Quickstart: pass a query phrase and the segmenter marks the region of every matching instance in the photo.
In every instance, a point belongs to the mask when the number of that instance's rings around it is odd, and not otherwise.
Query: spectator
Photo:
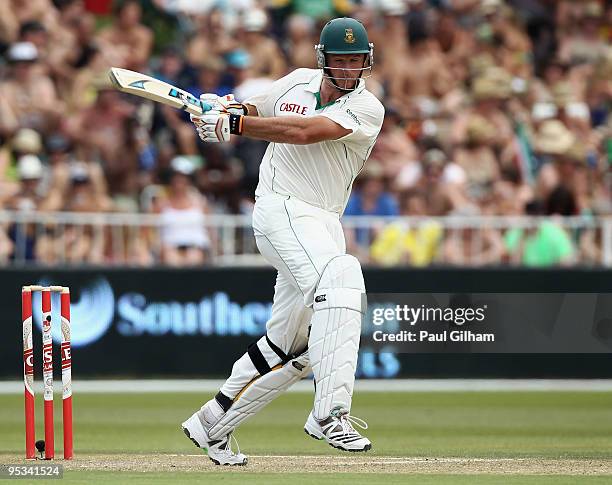
[[[158,69],[154,71],[153,75],[154,77],[170,84],[183,86],[188,85],[186,73],[187,69],[179,47],[173,46],[167,46],[163,51],[160,57]]]
[[[244,12],[242,21],[243,35],[243,44],[245,48],[250,55],[252,68],[254,77],[265,77],[275,79],[282,77],[286,73],[286,68],[283,54],[276,42],[266,34],[266,30],[268,21],[265,11],[257,9]]]
[[[99,184],[104,183],[100,180],[99,169],[95,163],[72,162],[70,169],[70,182],[62,210],[73,212],[96,212],[109,211],[111,207],[111,203],[105,193],[104,186],[100,187],[96,187],[96,182]]]
[[[46,62],[48,57],[49,41],[48,31],[43,24],[37,21],[29,21],[21,24],[19,32],[19,42],[26,42],[30,43],[36,47],[43,74],[49,74],[46,70],[46,66],[42,67]]]
[[[268,77],[257,77],[253,76],[253,61],[249,53],[243,50],[239,49],[229,53],[227,56],[227,65],[234,81],[234,93],[237,100],[242,101],[257,93],[263,92],[272,84],[274,80]]]
[[[80,68],[72,81],[72,88],[69,95],[66,98],[70,112],[79,113],[95,104],[100,86],[105,83],[104,79],[107,74],[108,66],[108,61],[100,50],[94,47],[90,52],[87,63]]]
[[[48,23],[52,23],[57,13],[50,0],[6,0],[0,3],[0,40],[6,44],[17,41],[21,25],[27,22],[35,21],[44,25]]]
[[[17,164],[17,171],[19,179],[19,186],[17,191],[6,203],[6,208],[22,211],[34,211],[39,207],[43,199],[43,195],[40,191],[40,183],[43,177],[44,169],[41,160],[35,155],[27,154],[20,157]]]
[[[153,45],[153,32],[147,27],[141,24],[142,8],[138,0],[127,0],[117,4],[115,12],[116,22],[100,32],[98,38],[105,49],[115,51],[122,59],[121,67],[139,71],[143,71],[149,59]]]
[[[358,179],[357,187],[355,187],[350,197],[343,216],[397,216],[400,212],[395,198],[387,191],[387,183],[382,166],[371,159]],[[374,228],[372,231],[366,227],[357,227],[354,231],[346,230],[347,247],[363,253],[363,258],[367,257],[371,240],[376,234],[380,228]]]
[[[501,174],[501,179],[495,184],[490,198],[481,205],[484,214],[489,215],[518,216],[523,215],[526,204],[535,197],[535,192],[532,186],[522,180],[520,174],[517,170],[505,169]]]
[[[517,261],[527,266],[553,266],[557,265],[566,266],[574,262],[575,254],[575,248],[567,232],[553,219],[546,219],[540,221],[536,227],[527,229],[521,229],[517,228],[509,230],[504,237],[505,246],[513,261]],[[526,212],[530,215],[575,215],[576,207],[574,198],[568,190],[560,186],[552,191],[544,205],[538,201],[534,201],[528,204]]]
[[[12,141],[12,150],[17,158],[21,155],[29,154],[40,155],[43,149],[41,135],[35,130],[27,128],[21,128],[16,133]]]
[[[508,73],[501,69],[492,67],[485,70],[483,74],[475,78],[472,83],[471,92],[473,103],[473,107],[458,115],[452,129],[453,142],[459,144],[464,143],[467,139],[467,130],[471,117],[481,117],[491,124],[495,131],[491,142],[493,146],[500,150],[509,144],[514,136],[512,125],[504,109],[504,105],[511,94],[511,81]]]
[[[86,101],[83,105],[77,104],[81,108],[94,102],[89,83],[79,83],[80,77],[84,76],[88,82],[95,76],[105,72],[110,65],[121,65],[122,59],[112,49],[102,50],[100,44],[96,38],[96,21],[93,15],[86,12],[82,0],[64,0],[59,7],[59,18],[56,26],[50,33],[50,44],[54,47],[48,50],[48,63],[57,80],[58,86],[64,100],[71,104],[75,97],[82,96]]]
[[[62,111],[62,104],[57,97],[54,85],[50,78],[34,71],[38,60],[38,49],[30,42],[18,42],[9,47],[8,58],[11,67],[10,75],[4,82],[0,83],[0,95],[7,117],[19,126],[31,128],[44,132],[55,126]]]
[[[467,189],[471,198],[475,200],[482,199],[490,192],[500,176],[500,169],[493,146],[496,134],[494,126],[483,117],[475,114],[469,120],[466,132],[466,140],[464,144],[456,149],[453,156],[455,161],[463,170],[467,179]]]
[[[407,187],[414,183],[412,174],[419,171],[417,170],[419,154],[417,147],[413,141],[408,135],[403,125],[403,119],[399,111],[393,106],[387,106],[383,123],[377,142],[372,150],[371,158],[382,164],[385,175],[394,180],[399,174],[401,180],[396,180],[396,188]],[[404,173],[403,178],[400,174]]]
[[[579,240],[579,248],[578,246],[580,260],[581,264],[592,266],[600,265],[603,258],[603,230],[599,229],[589,229],[584,231]]]
[[[24,155],[33,155],[40,156],[42,149],[42,141],[39,133],[29,128],[21,128],[15,135],[10,142],[0,149],[0,208],[3,201],[14,195],[19,189],[17,169],[17,165],[12,162],[18,160]]]
[[[132,105],[128,104],[121,99],[118,92],[114,90],[107,76],[96,79],[94,85],[97,91],[94,104],[71,119],[67,125],[68,133],[82,149],[81,158],[87,160],[101,159],[105,167],[106,174],[110,181],[113,188],[127,180],[137,168],[137,161],[133,155],[131,159],[127,157],[134,154],[126,153],[126,148],[129,138],[129,134],[126,129],[127,119],[133,115],[134,109]]]
[[[165,199],[161,201],[158,210],[162,218],[161,238],[162,250],[161,256],[164,263],[174,266],[187,266],[200,265],[204,263],[211,246],[210,239],[205,226],[206,216],[208,212],[207,201],[197,190],[194,186],[192,180],[194,169],[192,162],[183,156],[172,159],[170,181]]]
[[[7,228],[5,224],[0,224],[0,263],[4,265],[8,263],[10,258],[14,251],[14,245],[11,239],[9,238]]]
[[[466,79],[469,73],[468,70],[470,60],[474,58],[475,41],[472,35],[467,31],[460,28],[456,18],[450,10],[442,10],[436,24],[434,35],[447,63],[452,76],[456,79]]]
[[[23,212],[33,212],[38,209],[43,199],[44,194],[40,193],[40,182],[43,176],[44,169],[40,159],[35,155],[27,154],[20,157],[17,164],[17,171],[19,179],[19,186],[17,191],[5,204],[6,208]],[[23,261],[31,261],[35,260],[36,231],[34,225],[29,223],[18,223],[12,225],[9,229],[8,235],[15,250],[12,258]]]
[[[419,267],[427,266],[433,262],[437,255],[438,247],[443,237],[443,230],[440,224],[432,219],[425,219],[421,221],[416,221],[411,226],[403,223],[394,223],[387,226],[381,231],[374,241],[371,248],[372,261],[385,266],[394,266],[400,264],[406,264]],[[400,214],[404,216],[423,217],[427,216],[427,209],[426,198],[422,192],[417,190],[407,192],[402,195],[400,206]]]
[[[197,70],[196,81],[196,85],[190,88],[189,91],[196,96],[206,93],[213,93],[222,96],[232,93],[232,87],[224,80],[223,75],[225,68],[225,63],[220,59],[215,57],[211,57],[200,64]]]
[[[104,241],[104,229],[98,226],[89,225],[84,218],[74,224],[47,225],[43,233],[37,240],[36,249],[37,260],[46,264],[50,264],[65,261],[69,263],[103,263]],[[52,189],[49,199],[53,200],[47,206],[53,210],[86,214],[90,217],[95,212],[109,212],[111,208],[110,200],[103,191],[105,187],[101,187],[100,172],[96,170],[95,165],[77,161],[72,161],[68,169],[69,180],[62,193],[57,186]],[[62,170],[61,161],[55,160],[54,170]]]
[[[64,198],[67,193],[70,180],[70,163],[72,160],[72,148],[69,140],[63,135],[59,133],[54,133],[48,137],[46,144],[46,150],[48,161],[49,169],[46,173],[46,176],[42,183],[48,195],[43,205],[44,210],[59,210],[63,205]]]
[[[394,216],[398,215],[398,206],[395,200],[386,189],[386,179],[382,167],[379,163],[369,162],[358,179],[358,186],[349,199],[344,215],[349,216],[371,215],[374,216]]]
[[[53,153],[53,150],[65,149],[68,147],[51,146],[53,157],[51,171],[68,177],[63,186],[54,183],[44,204],[46,209],[55,211],[80,212],[88,215],[98,212],[109,212],[111,208],[110,200],[105,191],[104,183],[101,179],[101,172],[95,164],[76,161],[67,162],[65,153]],[[82,219],[74,224],[48,224],[42,228],[42,233],[38,239],[35,247],[37,260],[46,264],[56,264],[61,261],[76,263],[95,263],[100,264],[104,262],[104,228],[87,224],[88,220]],[[64,140],[57,140],[53,142],[58,145]]]
[[[541,124],[539,131],[535,134],[534,147],[536,152],[541,159],[542,165],[538,175],[537,194],[540,199],[546,199],[552,191],[560,182],[560,176],[557,165],[552,162],[563,154],[568,152],[576,142],[575,136],[558,120],[548,120]]]
[[[604,56],[609,47],[604,39],[599,35],[603,10],[601,4],[597,1],[589,1],[583,2],[581,14],[576,22],[568,27],[568,35],[563,37],[559,47],[559,55],[562,60],[574,64],[593,62]]]
[[[194,36],[187,42],[186,51],[186,55],[188,63],[196,67],[201,65],[207,58],[214,57],[221,58],[227,53],[237,48],[238,44],[236,40],[232,35],[232,30],[228,29],[224,21],[222,12],[218,9],[214,9],[205,15],[198,16],[196,20],[197,26],[197,30]]]
[[[315,23],[313,19],[309,17],[298,15],[291,15],[287,21],[287,34],[285,43],[283,47],[286,56],[291,66],[297,67],[316,68],[316,60],[313,54],[314,51],[313,46],[318,43],[315,31]]]
[[[438,149],[431,149],[424,154],[422,162],[422,175],[419,179],[417,186],[422,190],[426,197],[429,214],[439,216],[447,214],[451,211],[475,204],[468,197],[466,191],[466,176],[464,170],[457,164],[449,161],[444,152]]]
[[[501,263],[504,253],[504,246],[503,241],[498,231],[489,227],[474,227],[473,219],[480,215],[480,211],[474,207],[467,206],[451,212],[450,216],[465,217],[469,218],[465,221],[466,226],[458,229],[450,229],[445,237],[441,253],[440,261],[446,264],[455,265],[484,266]]]
[[[403,115],[409,118],[418,118],[428,115],[433,111],[438,99],[450,92],[452,88],[452,79],[436,42],[429,38],[426,32],[410,34],[410,51],[405,60],[400,59],[394,60],[398,66],[396,71],[390,80],[390,93],[397,105],[403,107]]]
[[[241,201],[241,195],[240,187],[244,171],[242,166],[239,161],[233,158],[228,158],[222,150],[211,147],[207,151],[206,162],[201,170],[199,170],[196,176],[197,185],[201,192],[209,196],[214,203],[218,212],[227,212],[235,214],[240,213]]]
[[[378,26],[373,25],[371,30],[374,32],[373,40],[378,50],[377,58],[380,65],[373,73],[374,76],[393,78],[401,67],[406,67],[402,62],[410,53],[405,16],[407,12],[407,7],[404,2],[395,0],[383,0],[378,4],[381,18]]]

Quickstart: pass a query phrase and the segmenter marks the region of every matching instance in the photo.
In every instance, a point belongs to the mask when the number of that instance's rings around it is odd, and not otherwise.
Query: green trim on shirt
[[[315,111],[318,110],[319,110],[334,104],[336,102],[335,100],[328,103],[324,105],[321,105],[321,97],[320,92],[315,92],[314,95],[317,101],[316,108],[315,106]]]

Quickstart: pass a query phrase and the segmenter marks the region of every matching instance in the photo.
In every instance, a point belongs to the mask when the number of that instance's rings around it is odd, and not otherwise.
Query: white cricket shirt
[[[364,166],[382,126],[385,108],[376,97],[365,88],[365,81],[361,79],[356,89],[333,102],[317,109],[322,76],[322,70],[301,68],[274,82],[267,92],[250,97],[243,103],[255,106],[260,116],[267,117],[278,116],[325,116],[345,128],[350,129],[351,133],[339,139],[306,145],[295,145],[280,143],[269,143],[260,167],[259,183],[255,193],[256,197],[271,193],[292,196],[317,207],[342,214],[349,197],[353,181]]]

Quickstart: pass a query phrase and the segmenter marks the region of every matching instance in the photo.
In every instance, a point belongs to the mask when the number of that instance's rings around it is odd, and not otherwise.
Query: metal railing
[[[560,217],[451,216],[443,217],[363,217],[343,217],[348,252],[355,255],[365,264],[391,266],[408,264],[416,266],[439,265],[479,266],[486,265],[517,265],[535,263],[529,260],[529,251],[550,264],[612,266],[612,218]],[[0,265],[124,265],[145,266],[168,263],[164,256],[164,221],[160,215],[133,213],[89,213],[0,211]],[[251,226],[251,216],[214,214],[205,216],[204,227],[210,243],[204,250],[204,264],[220,265],[251,265],[266,264],[258,252]]]

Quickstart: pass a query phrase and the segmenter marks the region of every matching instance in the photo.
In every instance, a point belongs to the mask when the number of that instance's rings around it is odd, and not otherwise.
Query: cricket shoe
[[[312,437],[319,440],[325,439],[330,446],[344,451],[357,452],[369,451],[372,447],[370,440],[359,433],[353,426],[354,424],[364,429],[368,428],[367,423],[361,419],[349,415],[348,412],[334,409],[329,417],[321,421],[316,420],[311,412],[304,426],[305,432]]]
[[[221,439],[215,440],[210,439],[205,428],[196,412],[188,419],[182,423],[182,428],[186,436],[198,447],[206,451],[210,459],[217,465],[243,466],[247,464],[248,459],[247,456],[241,453],[237,442],[231,432]],[[232,438],[236,444],[238,451],[236,454],[231,448],[231,442]]]

